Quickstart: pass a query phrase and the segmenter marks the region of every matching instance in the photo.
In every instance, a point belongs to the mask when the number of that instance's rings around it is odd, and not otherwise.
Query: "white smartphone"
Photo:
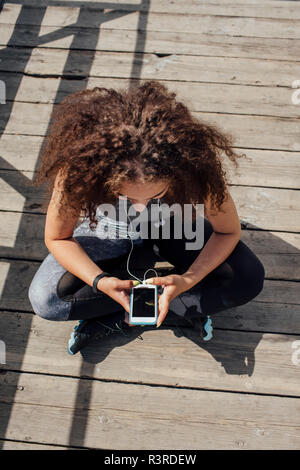
[[[131,288],[130,301],[130,306],[129,323],[137,325],[153,325],[157,323],[158,313],[158,295],[157,286],[153,285],[146,284],[142,284],[135,287]]]

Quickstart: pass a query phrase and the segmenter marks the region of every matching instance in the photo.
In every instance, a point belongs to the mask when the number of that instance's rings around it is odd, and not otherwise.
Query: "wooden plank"
[[[298,153],[292,152],[287,152],[271,150],[259,150],[238,148],[236,152],[246,154],[246,158],[239,159],[239,169],[236,171],[233,164],[225,156],[223,160],[228,175],[228,179],[231,184],[241,185],[260,186],[282,188],[299,189],[300,172],[300,161]],[[0,146],[1,149],[1,141]]]
[[[25,176],[28,180],[32,180],[34,176],[34,171],[37,164],[42,144],[44,138],[40,136],[21,135],[9,134],[2,134],[0,140],[1,170],[8,169],[16,169]]]
[[[235,16],[241,17],[243,16],[255,18],[257,17],[270,18],[284,18],[288,19],[295,18],[300,19],[300,10],[298,6],[295,2],[289,1],[280,2],[276,1],[257,1],[249,0],[245,3],[238,1],[234,3],[233,0],[218,1],[212,0],[204,2],[200,0],[188,0],[184,2],[175,2],[171,0],[152,0],[149,5],[144,3],[123,0],[116,2],[102,2],[99,7],[99,0],[51,0],[51,6],[58,7],[66,6],[73,7],[87,7],[96,11],[102,8],[115,8],[121,11],[133,11],[135,10],[145,12],[168,13],[172,12],[172,14],[177,13],[185,14]],[[26,6],[49,6],[48,0],[26,0]],[[16,0],[10,0],[9,3],[18,4],[22,4],[22,1]]]
[[[268,232],[243,229],[241,238],[257,255],[264,265],[266,273],[266,278],[290,280],[300,280],[300,264],[299,260],[300,246],[300,235],[291,233],[281,232]],[[23,213],[17,212],[4,211],[0,213],[0,225],[2,228],[0,235],[0,257],[7,258],[16,258],[38,260],[42,261],[47,256],[49,252],[44,243],[44,235],[45,215]],[[135,267],[142,269],[150,264],[143,259],[137,259],[134,263]],[[161,261],[157,261],[154,268],[163,268],[172,267],[169,263]]]
[[[244,224],[245,228],[258,228],[264,230],[271,230],[295,232],[299,232],[299,221],[300,193],[296,190],[230,185],[230,192],[235,202],[241,222]],[[42,193],[35,188],[24,178],[17,172],[2,170],[2,179],[0,182],[0,191],[1,197],[0,206],[0,210],[21,212],[26,211],[39,214],[42,202]]]
[[[28,74],[57,76],[63,73],[74,77],[98,77],[150,79],[162,80],[196,82],[223,83],[245,85],[285,87],[291,88],[293,81],[297,79],[299,70],[299,64],[292,61],[282,61],[245,58],[215,57],[174,54],[160,57],[156,54],[141,54],[104,51],[73,50],[71,58],[67,61],[69,50],[38,48],[31,49],[19,47],[15,49],[9,47],[1,46],[0,51],[1,55],[0,70],[5,72],[24,72]],[[137,60],[140,65],[136,70],[132,66]]]
[[[260,331],[278,333],[295,333],[299,332],[299,324],[300,306],[290,303],[279,303],[279,298],[277,303],[254,301],[235,308],[229,309],[213,315],[212,319],[214,329],[227,327],[235,330],[252,331]],[[265,293],[267,297],[269,291],[274,291],[275,285],[270,287],[265,280]]]
[[[261,231],[243,230],[241,239],[256,253],[260,256],[266,255],[279,254],[295,254],[299,253],[300,247],[300,235],[297,233],[275,232],[269,231],[267,232]]]
[[[279,281],[265,280],[264,289],[255,300],[270,303],[282,303],[294,305],[299,305],[299,284],[296,282],[283,281]]]
[[[9,372],[0,376],[2,384],[0,391],[1,400],[0,411],[2,417],[9,420],[5,436],[11,439],[23,438],[48,444],[75,445],[106,449],[131,449],[143,449],[275,449],[299,449],[299,399],[269,396],[258,396],[249,394],[223,393],[199,390],[188,390],[179,388],[149,387],[145,385],[79,380],[75,378],[57,377]],[[14,402],[11,409],[12,393]]]
[[[194,116],[208,124],[214,124],[220,127],[221,130],[231,133],[234,137],[234,146],[244,148],[277,150],[290,151],[300,151],[299,119],[293,118],[285,118],[261,116],[236,115],[212,113],[192,112]],[[9,103],[3,106],[3,111],[0,117],[0,127],[5,133],[17,135],[22,134],[27,135],[44,136],[47,131],[52,109],[56,105],[42,104],[38,104],[15,102],[12,107]]]
[[[282,150],[299,151],[300,147],[299,126],[299,119],[274,118],[272,117],[252,116],[206,113],[194,113],[198,118],[210,123],[215,124],[223,130],[233,134],[235,141],[235,146],[244,148]]]
[[[30,25],[30,29],[25,25],[0,23],[1,27],[0,36],[0,45],[10,44],[10,46],[59,48],[66,49],[76,49],[78,42],[82,50],[90,50],[124,52],[131,52],[169,54],[183,54],[222,57],[243,57],[290,61],[299,61],[300,40],[284,38],[264,38],[263,43],[261,38],[237,36],[231,36],[224,34],[202,34],[197,32],[149,31],[143,41],[137,41],[137,31],[108,29],[102,29],[99,37],[96,28],[84,28],[68,26],[64,28],[64,34],[58,34],[56,27]],[[73,42],[73,36],[78,38]]]
[[[264,188],[240,186],[232,186],[230,188],[230,192],[236,204],[240,219],[247,228],[257,228],[265,230],[280,230],[295,232],[299,232],[300,222],[299,210],[300,206],[300,192],[296,190],[289,190],[273,188]],[[293,221],[289,220],[289,217],[293,217]]]
[[[183,101],[192,111],[199,111],[238,114],[250,114],[266,116],[299,117],[299,108],[291,100],[292,93],[290,89],[282,87],[268,87],[227,84],[203,83],[193,83],[193,86],[185,82],[164,81],[169,90],[177,94],[177,100]],[[3,72],[0,77],[7,85],[6,101],[18,101],[34,103],[58,103],[67,95],[80,89],[81,81],[71,80],[67,89],[60,90],[60,79],[29,76],[23,76],[19,73],[12,73]],[[107,79],[102,79],[102,86],[115,89],[129,87],[130,79]],[[98,87],[98,79],[92,77],[88,82],[88,88]]]
[[[231,36],[239,35],[251,37],[272,38],[292,38],[299,39],[299,32],[300,20],[292,18],[288,19],[276,18],[255,18],[202,14],[189,14],[188,12],[183,15],[169,12],[165,14],[152,12],[143,12],[123,10],[117,17],[109,12],[100,10],[97,13],[93,10],[86,10],[80,18],[80,27],[96,27],[101,23],[101,29],[137,29],[151,31],[200,32],[204,34],[222,34],[226,33]],[[41,21],[44,26],[51,26],[62,27],[75,24],[78,19],[79,9],[67,6],[59,8],[59,16],[55,6],[48,6],[47,11],[43,17],[41,7],[27,7],[20,24],[33,25],[39,25]],[[20,9],[18,5],[10,4],[5,4],[1,14],[1,23],[10,24],[15,22],[16,14]],[[139,21],[139,17],[145,17],[144,21]],[[108,5],[109,10],[113,7]]]
[[[298,315],[298,325],[293,334],[266,333],[214,328],[214,335],[211,341],[206,343],[198,339],[198,333],[182,321],[176,327],[176,321],[167,320],[158,330],[154,327],[131,327],[127,337],[119,334],[92,343],[78,355],[70,356],[66,350],[71,333],[78,322],[60,322],[48,321],[34,315],[1,311],[1,338],[6,344],[6,363],[2,368],[13,370],[71,376],[82,376],[105,380],[142,382],[151,384],[258,393],[288,396],[299,396],[300,367],[297,352],[300,328]]]
[[[239,169],[236,171],[233,164],[225,156],[223,160],[225,168],[227,172],[228,179],[231,184],[251,186],[260,186],[295,189],[299,189],[300,169],[300,160],[297,153],[272,150],[262,150],[238,148],[236,152],[246,154],[247,158],[239,159]],[[32,173],[35,169],[38,160],[43,138],[39,136],[7,134],[2,134],[0,141],[0,154],[2,158],[1,169],[15,169],[31,180],[35,177]]]

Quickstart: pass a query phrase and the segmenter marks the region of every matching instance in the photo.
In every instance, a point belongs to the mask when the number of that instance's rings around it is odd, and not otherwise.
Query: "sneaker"
[[[188,308],[184,316],[184,320],[185,319],[193,326],[195,330],[199,332],[201,337],[205,341],[209,341],[213,336],[212,331],[213,333],[212,321],[209,315],[204,314],[199,312],[194,306]]]
[[[127,328],[124,319],[124,311],[120,311],[105,317],[83,320],[79,320],[79,324],[75,326],[68,343],[68,353],[73,355],[86,346],[94,339],[101,339],[104,337],[116,332],[121,333],[126,336],[129,336],[124,332]]]

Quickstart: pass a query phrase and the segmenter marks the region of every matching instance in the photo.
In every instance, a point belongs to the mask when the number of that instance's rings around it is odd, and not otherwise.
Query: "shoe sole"
[[[68,345],[68,349],[67,349],[69,354],[72,355],[77,354],[74,352],[72,352],[70,348],[71,348],[71,347],[74,343],[73,344],[74,340],[74,332],[72,332],[71,337],[69,340]]]
[[[68,347],[67,350],[70,355],[74,355],[87,346],[87,344],[86,344],[75,352],[74,352],[70,349],[73,345],[75,341],[75,337],[74,335],[75,331],[78,331],[78,330],[84,321],[85,320],[80,320],[78,325],[75,326],[74,331],[74,332],[71,333],[71,336],[68,343]],[[99,338],[97,338],[97,336],[96,334],[95,339],[101,339]],[[126,335],[124,336],[129,336],[127,335]],[[102,339],[102,337],[100,338]]]
[[[204,328],[207,334],[203,339],[204,341],[208,341],[213,337],[212,330],[213,332],[212,325],[212,320],[209,318],[206,323],[205,322]]]

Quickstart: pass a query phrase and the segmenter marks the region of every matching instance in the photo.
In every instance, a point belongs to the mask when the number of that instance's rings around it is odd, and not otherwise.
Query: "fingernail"
[[[157,328],[160,327],[161,323],[161,322],[157,324]]]
[[[153,279],[146,279],[145,282],[151,284],[153,283]]]
[[[140,284],[140,281],[136,280],[134,281],[133,282],[133,286],[138,286],[136,285]]]

